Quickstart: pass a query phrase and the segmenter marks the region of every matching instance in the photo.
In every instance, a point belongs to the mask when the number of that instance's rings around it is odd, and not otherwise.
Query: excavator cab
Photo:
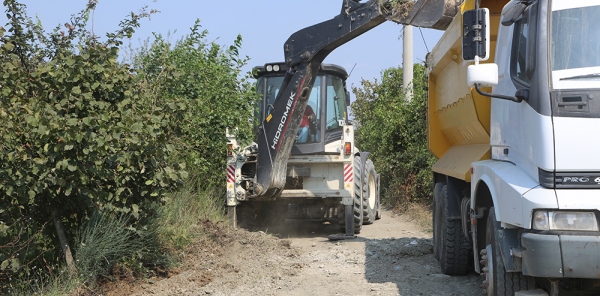
[[[292,149],[292,155],[306,154],[325,153],[325,145],[341,140],[343,126],[348,124],[348,118],[349,94],[346,89],[346,80],[348,75],[345,69],[339,66],[330,64],[322,64],[309,97],[307,106],[299,126],[295,143]],[[276,98],[282,85],[285,75],[289,68],[283,63],[275,63],[253,68],[254,76],[257,80],[257,92],[261,93],[262,97],[255,115],[255,122],[261,122],[270,116]]]

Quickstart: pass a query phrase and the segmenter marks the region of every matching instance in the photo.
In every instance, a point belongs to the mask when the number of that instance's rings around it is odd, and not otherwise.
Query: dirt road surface
[[[394,217],[391,212],[383,212],[383,218],[370,225],[365,225],[356,239],[343,241],[328,241],[327,235],[338,232],[338,225],[328,225],[318,222],[288,220],[283,224],[256,232],[204,225],[209,228],[218,244],[213,245],[199,244],[195,252],[188,254],[179,272],[166,279],[152,279],[140,284],[118,287],[106,295],[312,295],[445,295],[482,295],[480,276],[473,273],[466,276],[448,276],[441,274],[439,266],[432,253],[431,233],[420,231],[416,225],[402,216]]]

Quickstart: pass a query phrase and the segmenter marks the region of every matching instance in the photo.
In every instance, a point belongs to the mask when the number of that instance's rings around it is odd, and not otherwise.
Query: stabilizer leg
[[[235,228],[239,227],[238,226],[237,219],[237,209],[236,211],[237,206],[227,206],[227,213],[228,219],[231,225]]]
[[[329,241],[330,240],[337,240],[354,239],[357,237],[354,233],[354,210],[353,205],[346,205],[344,206],[345,212],[345,234],[336,234],[328,236]]]

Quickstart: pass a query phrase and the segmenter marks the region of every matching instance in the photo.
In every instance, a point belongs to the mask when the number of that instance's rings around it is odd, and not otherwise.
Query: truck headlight
[[[555,230],[578,231],[598,231],[598,225],[595,212],[554,211],[535,211],[533,217],[533,228],[537,230]]]

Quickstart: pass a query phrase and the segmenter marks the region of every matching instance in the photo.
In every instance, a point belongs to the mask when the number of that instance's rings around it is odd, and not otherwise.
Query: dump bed
[[[470,182],[470,166],[472,162],[490,158],[490,111],[491,99],[480,95],[467,85],[467,68],[470,63],[462,60],[462,11],[474,9],[474,0],[467,0],[462,6],[460,11],[450,24],[441,38],[427,58],[429,91],[428,98],[428,149],[439,159],[433,167],[434,172],[439,173]],[[494,62],[497,34],[501,10],[508,1],[504,0],[481,0],[480,7],[490,9],[490,59],[486,62]]]

